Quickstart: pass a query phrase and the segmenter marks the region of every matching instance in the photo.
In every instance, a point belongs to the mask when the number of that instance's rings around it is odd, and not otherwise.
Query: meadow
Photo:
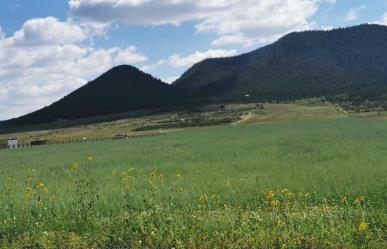
[[[161,137],[148,137],[130,140],[67,144],[35,148],[0,151],[0,181],[1,185],[0,208],[0,248],[387,248],[387,181],[387,119],[332,117],[327,119],[289,120],[258,124],[247,122],[211,127],[193,128],[175,131]]]

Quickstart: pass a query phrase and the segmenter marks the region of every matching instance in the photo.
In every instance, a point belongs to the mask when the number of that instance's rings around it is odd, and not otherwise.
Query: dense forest
[[[330,31],[311,31],[291,33],[272,44],[243,55],[226,58],[207,59],[193,66],[170,86],[131,66],[118,66],[65,97],[49,106],[25,116],[0,123],[0,127],[53,122],[60,120],[71,120],[101,115],[156,108],[184,108],[209,103],[240,102],[257,102],[290,101],[306,98],[323,98],[330,101],[341,103],[347,107],[378,105],[386,109],[387,89],[387,27],[379,25],[362,25],[354,27],[338,29]]]
[[[230,58],[210,59],[201,62],[195,65],[172,85],[182,89],[196,90],[199,95],[218,100],[232,100],[248,98],[255,101],[290,100],[311,97],[336,97],[342,95],[350,98],[359,100],[368,98],[373,99],[383,98],[387,93],[387,27],[378,25],[362,25],[356,27],[326,31],[312,31],[293,33],[289,34],[272,44],[247,54]]]

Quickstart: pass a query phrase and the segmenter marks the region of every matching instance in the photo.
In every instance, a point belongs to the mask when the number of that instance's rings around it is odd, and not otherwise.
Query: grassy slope
[[[153,137],[122,141],[113,141],[100,143],[72,144],[32,149],[0,152],[0,176],[16,177],[14,200],[23,199],[24,180],[27,174],[34,174],[34,181],[45,183],[51,194],[56,194],[59,205],[72,214],[74,206],[69,205],[76,198],[73,182],[76,177],[66,172],[72,163],[79,162],[83,177],[95,179],[100,198],[97,202],[99,215],[111,218],[110,222],[129,228],[129,235],[107,222],[102,228],[80,228],[69,221],[69,215],[62,217],[64,225],[57,225],[60,231],[74,231],[80,235],[92,231],[99,237],[88,235],[91,242],[103,238],[109,242],[100,241],[104,246],[122,243],[140,247],[139,240],[145,241],[148,247],[170,247],[192,243],[192,247],[224,248],[223,242],[235,247],[273,246],[284,244],[294,247],[306,247],[301,238],[311,236],[310,247],[343,248],[359,247],[382,248],[385,244],[386,205],[387,173],[386,121],[373,119],[335,118],[331,119],[286,121],[269,124],[244,124],[192,129],[171,133],[164,137]],[[265,198],[261,198],[263,191],[274,190],[286,187],[295,193],[316,191],[312,200],[303,202],[292,211],[265,209]],[[130,204],[130,225],[117,218],[123,215],[125,199],[122,194],[120,173],[132,167],[143,170],[145,177],[135,173],[130,191],[136,201]],[[367,236],[357,231],[357,226],[362,220],[371,225]],[[367,206],[356,207],[351,203],[360,196],[366,196]],[[289,212],[284,226],[278,225],[277,215],[283,216],[283,212]],[[161,226],[155,238],[148,236],[153,226]],[[43,222],[42,229],[54,229],[51,221]],[[102,222],[96,213],[92,224],[100,227]],[[344,196],[349,200],[348,206],[339,203]],[[200,202],[199,197],[205,193],[209,201]],[[123,241],[108,236],[129,236]],[[88,155],[94,156],[93,162],[85,162]],[[30,224],[24,221],[22,226],[26,230]],[[230,210],[223,209],[224,204],[230,205]],[[324,216],[326,207],[332,212]],[[175,220],[172,227],[168,217]],[[261,218],[254,217],[255,211]],[[324,204],[324,198],[331,204]],[[175,192],[181,188],[182,194]],[[144,222],[146,229],[140,226]],[[183,175],[178,180],[177,174]]]

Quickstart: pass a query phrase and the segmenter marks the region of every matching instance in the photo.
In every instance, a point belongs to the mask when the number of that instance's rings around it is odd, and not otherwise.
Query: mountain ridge
[[[375,81],[382,79],[384,93],[387,79],[387,48],[384,43],[387,38],[387,27],[380,25],[362,25],[354,27],[327,31],[308,31],[291,33],[283,37],[274,43],[248,53],[235,57],[205,60],[196,64],[188,70],[173,84],[180,88],[200,91],[200,88],[214,84],[229,89],[226,94],[215,96],[221,99],[243,99],[246,94],[252,96],[256,101],[295,99],[305,97],[319,96],[345,93],[341,89],[367,84],[372,86],[379,85]],[[312,83],[306,85],[305,80]],[[216,74],[211,73],[215,69]],[[365,91],[364,87],[359,91]],[[293,92],[290,86],[294,87]]]

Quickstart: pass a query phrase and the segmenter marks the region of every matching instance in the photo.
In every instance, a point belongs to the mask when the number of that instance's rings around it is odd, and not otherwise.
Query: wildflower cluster
[[[128,191],[133,181],[133,176],[131,175],[134,171],[134,168],[132,167],[128,169],[128,170],[121,173],[121,184],[126,192],[127,191]]]
[[[24,193],[24,204],[26,205],[31,204],[29,205],[43,206],[52,203],[51,199],[53,198],[49,196],[49,190],[45,185],[44,183],[40,182],[34,182],[32,176],[28,176],[25,182],[26,183],[26,187]],[[17,201],[18,205],[22,205],[22,201]]]
[[[217,184],[217,190],[193,188],[181,174],[176,172],[168,174],[157,170],[147,170],[131,167],[124,170],[107,171],[107,180],[112,180],[117,188],[120,196],[110,203],[99,198],[101,183],[90,177],[90,164],[85,161],[82,165],[74,163],[66,167],[70,174],[66,175],[74,191],[67,193],[71,198],[71,207],[62,205],[43,181],[30,176],[26,178],[23,190],[23,199],[12,199],[11,204],[23,213],[14,213],[10,207],[5,220],[0,224],[10,230],[18,222],[26,221],[31,225],[23,231],[35,230],[46,239],[52,235],[55,241],[70,241],[80,248],[90,248],[94,246],[88,239],[99,240],[93,236],[93,232],[102,237],[99,242],[103,248],[182,248],[188,244],[194,248],[226,247],[233,242],[236,248],[273,248],[277,247],[302,248],[309,244],[311,248],[324,248],[328,239],[340,242],[343,237],[347,244],[361,248],[371,236],[378,236],[377,241],[381,240],[380,236],[373,232],[375,217],[370,218],[367,209],[372,203],[364,196],[353,198],[340,196],[336,199],[325,198],[315,192],[298,192],[285,188],[263,191],[247,192],[245,186],[248,181],[244,178],[220,180]],[[10,178],[6,182],[5,191],[12,198],[14,194],[16,179]],[[59,227],[68,233],[60,240],[60,235],[53,233]],[[308,230],[308,241],[305,240],[305,230],[312,223],[316,230]],[[281,235],[285,230],[290,234],[286,238]],[[274,240],[267,240],[267,234],[274,236]],[[21,231],[17,238],[23,240]],[[204,234],[208,239],[198,239]],[[240,193],[248,193],[242,199]],[[333,232],[324,229],[331,226]],[[232,239],[228,239],[228,234],[233,234]],[[317,232],[325,230],[323,236]],[[343,225],[343,220],[349,224]],[[209,241],[214,244],[205,244]]]

